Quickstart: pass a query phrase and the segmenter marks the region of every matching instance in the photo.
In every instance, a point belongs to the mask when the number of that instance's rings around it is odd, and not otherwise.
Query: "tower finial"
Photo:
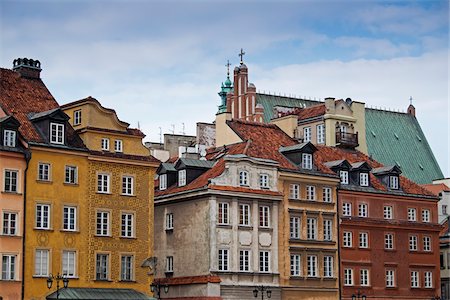
[[[410,101],[410,105],[412,105],[413,97],[411,95],[409,99]]]
[[[239,54],[237,55],[240,56],[241,60],[240,61],[241,66],[243,63],[243,57],[245,54],[245,53],[241,47],[241,50]]]
[[[230,71],[229,73],[229,68],[231,65],[229,62],[229,60],[227,60],[227,64],[225,65],[227,68],[227,77],[229,77]]]

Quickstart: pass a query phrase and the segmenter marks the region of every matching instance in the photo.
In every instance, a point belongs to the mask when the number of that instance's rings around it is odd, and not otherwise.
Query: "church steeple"
[[[232,89],[232,83],[229,76],[230,73],[229,68],[231,64],[230,65],[229,60],[227,60],[227,64],[225,65],[227,68],[227,78],[224,85],[224,83],[221,84],[221,89],[219,93],[218,94],[221,98],[221,105],[219,105],[218,114],[221,113],[226,112],[227,110],[226,96],[228,92],[230,92]]]

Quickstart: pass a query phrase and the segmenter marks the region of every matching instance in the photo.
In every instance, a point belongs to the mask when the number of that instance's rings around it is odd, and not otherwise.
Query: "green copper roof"
[[[256,93],[256,103],[261,104],[264,108],[264,121],[268,123],[273,117],[273,106],[298,107],[302,107],[316,105],[322,102],[312,100],[308,100],[297,98],[293,98],[284,96],[280,96],[264,94]]]
[[[443,174],[423,133],[417,119],[413,116],[406,113],[401,113],[365,108],[366,128],[366,138],[369,154],[376,160],[386,165],[392,165],[396,164],[400,166],[403,175],[420,184],[430,183],[435,179],[443,178]]]
[[[108,288],[63,288],[59,290],[59,299],[76,300],[100,300],[105,299],[112,300],[117,299],[140,300],[146,300],[155,299],[140,292],[132,289]],[[55,292],[46,297],[47,300],[53,299],[57,299],[57,293]]]

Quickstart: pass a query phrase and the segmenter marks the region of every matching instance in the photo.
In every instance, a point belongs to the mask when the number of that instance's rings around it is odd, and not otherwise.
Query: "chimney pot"
[[[35,60],[26,58],[18,58],[13,61],[13,70],[19,73],[22,77],[34,79],[39,79],[40,77],[41,68],[41,64],[39,60]]]

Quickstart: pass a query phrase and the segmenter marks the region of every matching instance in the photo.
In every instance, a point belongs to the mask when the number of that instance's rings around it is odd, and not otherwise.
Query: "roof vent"
[[[372,133],[373,137],[376,137],[376,135],[374,131],[372,129],[371,131],[371,135]]]
[[[35,60],[26,58],[18,58],[13,61],[13,70],[19,73],[22,77],[35,79],[39,79],[40,77],[41,68],[41,64],[39,60]]]
[[[394,134],[395,137],[398,141],[399,137],[395,132]]]
[[[423,164],[422,166],[419,162],[419,166],[421,170],[424,170]]]
[[[420,143],[422,140],[420,136],[418,135],[416,135],[417,138]]]

